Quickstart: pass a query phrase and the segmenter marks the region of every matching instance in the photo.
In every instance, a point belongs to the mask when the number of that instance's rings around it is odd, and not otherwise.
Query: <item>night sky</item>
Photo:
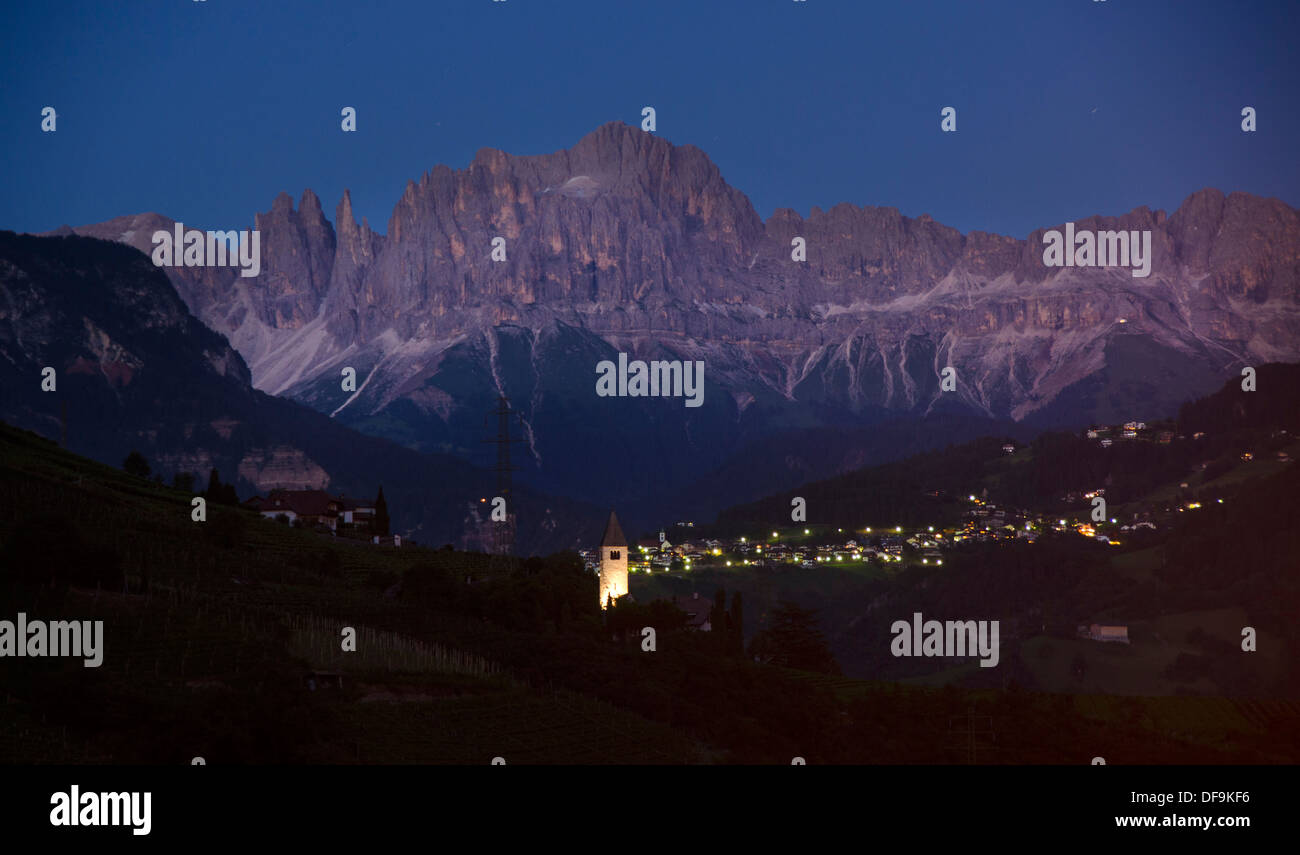
[[[247,228],[279,191],[316,190],[330,218],[344,188],[351,188],[356,214],[381,232],[406,183],[439,163],[462,169],[481,146],[534,155],[566,148],[607,120],[639,125],[642,106],[656,107],[660,137],[701,147],[766,218],[778,207],[885,205],[955,226],[1014,235],[1096,213],[1118,214],[1143,204],[1172,211],[1188,194],[1207,186],[1271,196],[1299,205],[1296,3],[1120,0],[942,0],[906,2],[851,0],[435,0],[419,3],[312,0],[155,0],[125,3],[55,2],[9,5],[0,39],[0,149],[6,168],[0,187],[0,228],[40,231],[152,210],[204,228]],[[940,133],[940,108],[958,108],[958,133]],[[343,106],[358,108],[358,133],[339,130]],[[1258,133],[1240,131],[1242,106],[1258,109]],[[41,108],[58,111],[58,131],[41,133]]]

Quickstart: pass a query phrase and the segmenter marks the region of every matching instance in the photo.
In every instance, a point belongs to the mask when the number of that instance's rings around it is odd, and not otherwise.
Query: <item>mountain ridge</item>
[[[264,253],[261,276],[241,281],[230,271],[167,269],[189,307],[244,355],[258,388],[302,402],[358,429],[487,464],[479,439],[481,415],[503,394],[521,411],[530,458],[521,477],[574,496],[618,476],[613,465],[579,475],[565,470],[589,461],[592,447],[638,466],[669,466],[663,477],[596,489],[602,504],[627,494],[640,498],[684,484],[753,440],[794,428],[869,424],[888,415],[917,417],[958,408],[988,418],[1047,424],[1077,423],[1131,407],[1161,415],[1248,363],[1300,358],[1300,212],[1277,200],[1207,188],[1191,193],[1172,214],[1142,206],[1120,215],[1076,219],[1077,228],[1152,230],[1152,275],[1134,280],[1126,269],[1047,268],[1041,258],[1044,226],[1023,239],[946,227],[930,217],[844,203],[803,216],[783,208],[764,221],[703,151],[613,121],[555,154],[516,156],[484,147],[463,170],[439,165],[408,182],[382,235],[355,221],[346,190],[330,225],[314,192],[276,196],[269,211],[255,215]],[[662,402],[594,399],[591,370],[621,350],[636,358],[703,360],[707,367],[705,407],[681,414]],[[1154,371],[1124,365],[1119,340],[1135,337]],[[345,366],[357,370],[358,392],[341,392],[337,377]],[[73,230],[124,239],[116,221]],[[948,365],[957,369],[957,391],[942,393],[938,374]],[[791,261],[790,241],[807,240],[807,262]],[[505,237],[507,259],[492,261],[492,238]],[[130,242],[145,249],[143,230],[132,228]]]
[[[458,458],[417,452],[380,438],[361,435],[303,405],[253,389],[245,362],[222,335],[206,327],[189,312],[167,278],[142,255],[121,243],[78,236],[36,237],[0,231],[0,417],[11,424],[53,438],[66,434],[68,450],[116,466],[132,451],[141,451],[159,475],[193,472],[201,488],[213,467],[246,494],[284,487],[372,497],[382,485],[391,509],[394,530],[436,546],[449,542],[473,548],[487,548],[486,500],[496,494],[494,475]],[[516,543],[523,552],[564,550],[596,534],[602,518],[598,508],[520,488],[509,497],[518,522]],[[44,390],[45,368],[54,369],[52,390]]]

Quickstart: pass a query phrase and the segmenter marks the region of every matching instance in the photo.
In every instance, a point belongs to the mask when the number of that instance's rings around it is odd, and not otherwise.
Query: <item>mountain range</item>
[[[440,165],[406,186],[382,235],[356,220],[346,190],[330,223],[315,193],[281,194],[253,222],[261,234],[261,274],[243,279],[234,268],[164,268],[185,306],[240,354],[256,389],[307,405],[343,425],[419,450],[490,466],[496,459],[486,415],[504,395],[521,416],[515,458],[521,481],[549,493],[638,508],[646,518],[710,511],[816,477],[987,433],[1028,434],[1041,428],[1166,415],[1250,364],[1300,359],[1300,212],[1278,200],[1208,189],[1192,193],[1173,213],[1141,207],[1120,216],[1079,216],[1075,229],[1151,230],[1151,276],[1134,279],[1127,268],[1045,267],[1042,228],[1022,239],[955,229],[889,208],[840,205],[804,216],[782,208],[765,221],[701,150],[611,122],[554,155],[517,156],[485,148],[461,171]],[[697,360],[705,364],[703,406],[687,409],[680,398],[598,397],[596,365],[621,353],[632,359]],[[57,231],[122,242],[149,253],[152,232],[174,225],[165,215],[141,214]],[[342,390],[344,368],[357,371],[357,391]],[[943,392],[940,373],[954,367],[957,387]],[[794,238],[806,241],[806,262],[791,259]]]
[[[153,471],[168,479],[177,472],[194,473],[200,491],[215,467],[225,482],[237,484],[243,497],[277,487],[327,490],[332,494],[372,499],[383,486],[394,530],[429,544],[482,548],[492,545],[487,526],[487,503],[496,491],[494,475],[450,455],[420,453],[383,439],[362,435],[306,406],[253,389],[245,362],[226,340],[191,315],[166,277],[147,258],[127,246],[86,237],[39,237],[0,232],[0,419],[65,443],[70,450],[118,466],[130,451],[142,451]],[[521,487],[512,493],[518,548],[526,553],[562,550],[600,535],[600,510]],[[20,518],[24,503],[14,496]]]

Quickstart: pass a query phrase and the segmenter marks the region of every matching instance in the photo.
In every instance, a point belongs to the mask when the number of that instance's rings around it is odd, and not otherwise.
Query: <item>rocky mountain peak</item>
[[[1235,365],[1300,357],[1300,213],[1277,200],[1207,189],[1192,194],[1171,214],[1141,206],[1122,214],[1078,216],[1077,229],[1151,231],[1151,277],[1134,279],[1128,270],[1043,265],[1044,227],[1023,238],[953,229],[927,214],[909,218],[896,208],[841,203],[801,214],[779,208],[765,223],[704,152],[613,121],[595,129],[567,150],[523,157],[484,147],[463,169],[438,165],[406,184],[383,236],[358,223],[346,190],[329,225],[314,193],[305,190],[296,210],[286,193],[255,219],[262,231],[263,274],[254,281],[217,280],[181,291],[197,315],[226,335],[250,363],[258,388],[308,401],[325,412],[435,447],[479,448],[483,413],[503,393],[526,408],[538,459],[564,460],[601,440],[546,422],[589,399],[592,366],[618,350],[704,361],[710,386],[702,411],[646,409],[619,425],[627,436],[688,468],[714,465],[736,436],[758,436],[780,424],[843,424],[880,412],[920,414],[944,407],[1015,419],[1107,417],[1136,406],[1145,418],[1216,386]],[[336,377],[343,363],[367,373],[364,393],[341,395]],[[948,365],[962,378],[955,395],[941,395],[936,377]],[[609,422],[607,401],[585,412],[591,425]],[[795,236],[806,241],[806,261],[790,257]],[[1176,382],[1142,374],[1175,365]]]

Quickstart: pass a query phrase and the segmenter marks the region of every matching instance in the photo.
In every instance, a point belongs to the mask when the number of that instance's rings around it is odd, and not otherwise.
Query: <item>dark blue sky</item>
[[[1023,236],[1037,227],[1098,213],[1120,213],[1142,204],[1171,210],[1199,187],[1249,191],[1300,205],[1297,2],[1106,0],[806,0],[427,0],[420,2],[297,0],[154,0],[119,3],[49,1],[7,7],[0,53],[0,149],[6,169],[0,188],[0,228],[37,231],[152,210],[207,228],[242,228],[281,191],[316,190],[330,218],[344,187],[351,187],[355,209],[381,231],[406,182],[441,162],[462,169],[481,146],[530,155],[566,148],[603,122],[619,119],[638,125],[642,105],[657,107],[659,136],[703,148],[765,218],[777,207],[885,205],[955,226]],[[942,106],[958,108],[957,134],[939,132]],[[358,108],[358,133],[340,132],[340,108]],[[1257,108],[1259,132],[1241,133],[1240,109]],[[41,107],[58,110],[58,132],[40,132]]]

